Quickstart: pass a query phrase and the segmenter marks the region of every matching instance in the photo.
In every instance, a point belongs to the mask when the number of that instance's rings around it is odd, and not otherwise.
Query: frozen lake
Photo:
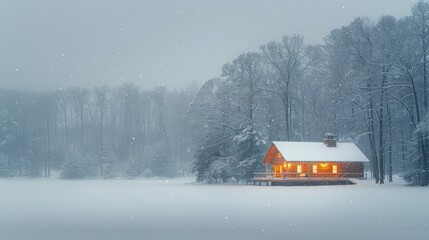
[[[206,185],[192,183],[193,179],[155,180],[46,180],[42,179],[26,180],[2,179],[0,183],[0,239],[28,239],[32,240],[71,239],[75,240],[94,239],[219,239],[384,239],[427,239],[429,235],[429,188],[408,187],[401,183],[375,185],[372,180],[359,181],[357,185],[342,186],[276,187],[245,185]]]

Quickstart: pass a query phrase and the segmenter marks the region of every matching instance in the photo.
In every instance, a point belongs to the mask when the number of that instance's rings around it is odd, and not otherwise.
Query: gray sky
[[[113,87],[125,82],[133,82],[142,88],[149,89],[162,84],[171,89],[185,87],[192,81],[203,81],[220,75],[222,65],[231,61],[241,53],[258,50],[260,44],[273,40],[280,40],[282,35],[302,34],[307,44],[322,43],[324,37],[333,29],[350,23],[355,17],[364,16],[377,20],[380,16],[388,14],[398,17],[409,15],[411,7],[416,1],[408,0],[264,0],[164,0],[151,1],[135,0],[112,1],[104,0],[74,0],[70,1],[42,0],[0,0],[0,87],[41,90],[64,88],[70,86],[92,87],[106,84]]]

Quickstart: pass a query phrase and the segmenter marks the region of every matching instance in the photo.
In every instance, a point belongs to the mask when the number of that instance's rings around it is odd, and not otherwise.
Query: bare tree
[[[268,43],[261,46],[262,53],[266,61],[278,75],[275,78],[267,79],[265,90],[276,94],[281,100],[283,104],[285,117],[285,137],[287,141],[291,140],[291,127],[293,99],[293,93],[291,87],[293,83],[301,78],[303,73],[311,63],[311,58],[308,50],[304,44],[302,35],[295,35],[293,36],[284,36],[281,43],[273,42]]]

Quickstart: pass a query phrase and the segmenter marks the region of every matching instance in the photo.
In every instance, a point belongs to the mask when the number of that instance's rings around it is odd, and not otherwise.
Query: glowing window
[[[278,159],[281,159],[282,157],[281,153],[278,153],[277,156]]]
[[[297,165],[297,172],[300,173],[302,172],[302,166],[301,165]]]
[[[332,168],[332,173],[337,173],[337,165],[333,165]]]
[[[313,173],[317,173],[317,165],[313,165]]]

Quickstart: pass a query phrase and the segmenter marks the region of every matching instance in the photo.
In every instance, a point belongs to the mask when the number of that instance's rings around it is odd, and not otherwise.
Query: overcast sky
[[[41,0],[0,0],[0,87],[32,89],[39,90],[65,88],[69,86],[94,87],[106,84],[113,87],[125,82],[133,82],[142,88],[149,89],[162,84],[170,88],[183,88],[193,81],[201,82],[220,75],[222,65],[231,61],[241,53],[258,50],[260,44],[273,40],[280,40],[282,35],[302,34],[307,44],[322,43],[324,37],[333,29],[350,23],[355,17],[364,16],[377,20],[380,16],[388,14],[398,17],[410,15],[411,7],[415,2],[411,0],[266,0],[164,0],[149,1],[137,0],[110,1],[106,0],[73,0],[69,1]]]

